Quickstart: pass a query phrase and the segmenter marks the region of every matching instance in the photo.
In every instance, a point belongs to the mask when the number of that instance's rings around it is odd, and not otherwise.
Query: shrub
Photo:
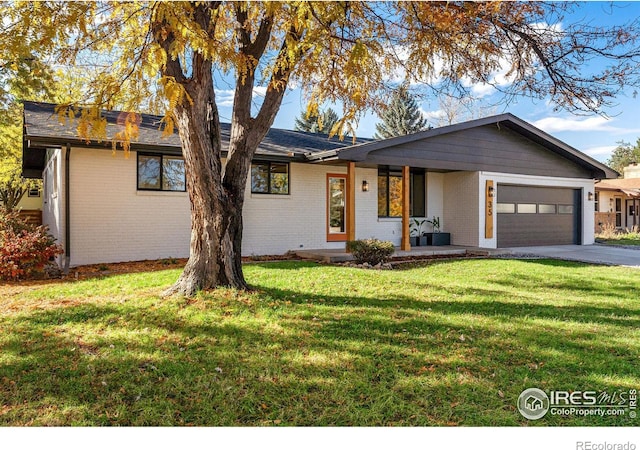
[[[618,237],[618,231],[614,223],[606,222],[601,224],[600,225],[600,232],[595,236],[602,239],[614,239]]]
[[[394,244],[388,241],[383,241],[372,238],[370,239],[347,241],[347,250],[351,252],[356,262],[359,264],[367,263],[373,265],[386,262],[388,261],[395,250]]]
[[[62,248],[55,244],[54,238],[47,233],[47,227],[27,224],[18,216],[17,212],[0,211],[0,279],[22,279],[31,277],[37,272],[41,271],[50,259],[63,252]]]

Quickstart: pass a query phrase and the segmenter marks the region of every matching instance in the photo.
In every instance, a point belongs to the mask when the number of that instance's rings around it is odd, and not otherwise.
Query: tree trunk
[[[182,274],[174,285],[166,291],[164,295],[179,294],[190,296],[198,291],[226,285],[238,289],[248,289],[242,270],[242,215],[246,185],[252,158],[259,144],[268,131],[281,104],[291,67],[281,68],[274,73],[256,118],[251,118],[251,105],[256,65],[237,79],[230,139],[225,167],[222,167],[222,149],[219,117],[216,104],[211,61],[196,51],[193,57],[190,76],[186,78],[179,58],[168,58],[163,73],[182,85],[190,100],[181,102],[175,107],[174,116],[180,135],[185,165],[187,188],[191,206],[191,229],[190,256]],[[271,18],[266,16],[253,42],[245,31],[242,50],[258,61],[269,41],[272,23]],[[215,23],[212,12],[217,6],[213,3],[203,3],[194,8],[194,18],[212,37]],[[175,36],[163,32],[164,22],[154,24],[154,36],[169,55]],[[282,55],[289,55],[289,45],[295,44],[300,36],[293,33],[280,50]],[[238,20],[244,26],[245,21],[244,9],[237,8]]]
[[[246,176],[228,180],[223,185],[222,152],[219,121],[211,77],[211,65],[203,61],[202,66],[195,64],[193,69],[201,72],[201,82],[187,85],[187,91],[193,101],[175,108],[175,117],[181,140],[185,162],[187,187],[191,208],[191,227],[190,256],[182,274],[174,285],[166,291],[165,295],[179,294],[189,296],[199,291],[221,286],[227,286],[240,289],[248,289],[241,267],[242,211]]]

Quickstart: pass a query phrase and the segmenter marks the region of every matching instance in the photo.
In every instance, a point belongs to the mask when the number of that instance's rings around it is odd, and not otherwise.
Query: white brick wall
[[[451,244],[465,246],[478,246],[478,232],[479,212],[478,197],[479,193],[478,176],[478,172],[450,172],[443,175],[444,185],[444,208],[444,220],[442,223],[442,231],[451,233]]]
[[[110,151],[73,148],[70,159],[71,248],[71,266],[102,262],[113,262],[188,256],[190,221],[189,203],[186,193],[174,192],[145,192],[136,190],[136,153],[132,152],[128,160],[119,152],[114,157]]]
[[[427,189],[426,193],[427,197],[427,218],[431,219],[434,217],[439,217],[442,230],[445,231],[444,204],[444,173],[427,172]]]
[[[190,214],[187,194],[176,192],[145,192],[136,190],[136,152],[127,159],[120,153],[113,157],[110,151],[73,148],[71,155],[71,265],[189,256]],[[346,167],[291,163],[290,168],[290,195],[271,195],[251,194],[248,183],[244,211],[243,255],[281,254],[295,249],[344,248],[344,242],[326,242],[326,182],[328,173],[346,174]],[[450,232],[455,245],[495,247],[497,241],[484,239],[484,181],[491,178],[496,183],[527,184],[582,188],[585,194],[583,214],[583,244],[593,243],[593,203],[586,200],[587,191],[593,191],[593,182],[589,180],[561,179],[548,177],[533,177],[481,172],[427,173],[427,218],[440,217],[443,231]],[[376,237],[400,245],[401,222],[400,218],[377,218],[377,169],[357,168],[356,173],[356,238]],[[59,242],[64,246],[64,150],[55,150],[45,169],[43,219]],[[52,196],[54,163],[57,167],[59,188],[57,197]],[[368,180],[369,192],[361,192],[362,180]],[[601,204],[606,207],[606,199],[602,197]]]
[[[187,257],[189,252],[190,222],[189,204],[187,194],[174,192],[145,192],[136,190],[136,152],[127,159],[120,153],[113,157],[110,151],[73,148],[71,155],[71,265],[77,265],[172,257]],[[243,255],[282,254],[290,249],[344,248],[344,242],[326,242],[326,178],[328,173],[346,173],[346,167],[292,163],[290,167],[290,195],[251,194],[248,182],[245,201],[244,216]],[[377,169],[356,169],[356,238],[378,237],[399,244],[401,223],[399,219],[377,219]],[[55,231],[64,222],[61,192],[55,214],[45,214]],[[362,193],[361,184],[366,178],[371,190]],[[61,228],[58,234],[62,238],[64,233]]]

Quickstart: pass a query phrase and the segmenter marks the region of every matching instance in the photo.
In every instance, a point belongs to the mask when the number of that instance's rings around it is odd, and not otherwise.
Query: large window
[[[263,194],[289,194],[289,163],[261,162],[257,162],[252,164],[251,169],[251,192]]]
[[[186,191],[186,185],[184,159],[178,156],[138,153],[138,169],[137,186],[138,190],[175,191]]]
[[[378,217],[402,217],[402,174],[400,169],[380,168],[378,172]],[[410,215],[413,217],[425,217],[425,172],[421,169],[413,169],[410,173]]]

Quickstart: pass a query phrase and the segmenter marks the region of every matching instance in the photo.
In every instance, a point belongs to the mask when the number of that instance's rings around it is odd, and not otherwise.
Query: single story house
[[[489,248],[559,244],[592,244],[594,240],[594,180],[615,178],[618,173],[509,113],[379,141],[361,140],[355,144],[309,133],[272,129],[260,146],[254,158],[247,186],[244,216],[243,255],[281,254],[294,249],[342,249],[346,240],[376,237],[408,249],[410,218],[440,218],[441,230],[450,233],[452,245]],[[43,220],[65,249],[66,264],[73,265],[188,256],[190,231],[189,201],[185,189],[184,167],[178,135],[162,138],[158,116],[141,115],[139,140],[131,143],[131,156],[113,155],[109,143],[86,142],[78,138],[73,124],[61,122],[51,104],[24,102],[24,175],[44,179]],[[105,112],[109,137],[119,129],[124,113]],[[223,141],[228,141],[229,125],[223,125]]]
[[[595,218],[596,232],[600,231],[606,225],[612,226],[618,229],[632,229],[640,227],[640,165],[633,163],[623,169],[623,179],[602,180],[595,183]]]

